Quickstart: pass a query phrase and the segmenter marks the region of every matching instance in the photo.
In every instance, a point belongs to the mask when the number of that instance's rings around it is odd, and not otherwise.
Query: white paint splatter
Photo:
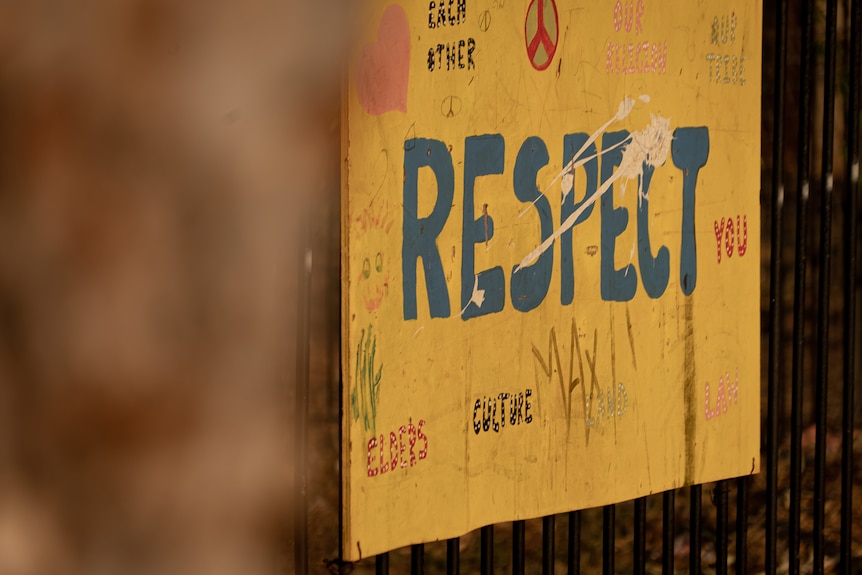
[[[566,167],[566,172],[562,175],[561,187],[562,191],[561,204],[565,201],[567,195],[573,191],[574,179],[574,173],[575,169],[596,158],[598,158],[604,154],[625,144],[627,140],[623,140],[595,154],[581,158],[578,156],[586,149],[582,148],[574,157]],[[538,199],[538,198],[519,214],[519,217],[523,216]],[[547,193],[548,189],[544,191]]]
[[[424,326],[425,325],[421,326],[414,332],[413,337],[415,338],[420,332],[424,330]]]
[[[635,104],[634,99],[625,96],[618,108],[617,113],[607,122],[595,131],[573,157],[571,161],[563,169],[557,177],[546,187],[545,193],[559,180],[566,174],[573,174],[575,168],[596,156],[588,158],[580,158],[586,151],[596,140],[611,124],[624,119],[629,115],[634,108]],[[564,197],[571,191],[572,187],[570,184],[567,189],[565,182],[562,188]]]
[[[654,167],[663,165],[667,159],[672,139],[669,119],[659,116],[651,115],[651,123],[644,129],[633,133],[618,145],[626,144],[620,165],[609,178],[566,219],[557,230],[538,246],[524,257],[515,269],[515,272],[530,265],[552,246],[555,240],[572,227],[583,212],[595,203],[619,179],[636,179],[643,175],[644,164]],[[551,185],[565,176],[567,172],[571,173],[580,160],[580,155],[618,118],[623,119],[631,112],[635,101],[627,97],[621,104],[617,114],[592,135],[572,160],[554,180]],[[641,190],[639,181],[639,202],[646,197]],[[604,154],[612,148],[608,148],[598,154]],[[563,193],[567,193],[564,186]]]
[[[588,157],[581,157],[585,152],[609,126],[628,117],[635,105],[635,99],[625,97],[619,106],[615,115],[591,135],[584,144],[574,155],[570,161],[552,181],[543,189],[543,194],[547,194],[553,185],[562,180],[561,184],[563,200],[573,190],[573,175],[576,168],[624,143],[622,142],[601,152]],[[540,195],[519,214],[519,218],[526,214],[529,210],[542,195]],[[639,97],[643,101],[643,95]],[[646,96],[648,102],[649,96]]]
[[[464,313],[471,303],[475,303],[478,308],[480,308],[484,302],[485,296],[485,290],[478,287],[478,275],[474,275],[474,285],[472,294],[470,299],[462,310],[460,311],[459,316],[463,316]]]
[[[631,250],[628,264],[632,264],[634,260],[634,256],[636,251],[637,241],[638,240],[634,240],[632,246]],[[627,276],[629,269],[630,269],[628,265],[627,265],[625,269],[624,277],[625,276]]]
[[[656,167],[662,164],[666,161],[670,146],[671,136],[669,119],[659,116],[651,115],[651,123],[643,130],[631,133],[628,145],[624,149],[622,161],[616,171],[621,172],[621,177],[628,179],[635,179],[643,174],[643,163]]]
[[[644,164],[654,167],[663,165],[666,161],[670,148],[672,137],[669,119],[658,116],[651,115],[651,123],[645,129],[631,134],[630,140],[623,153],[623,157],[620,165],[616,170],[621,173],[621,177],[629,180],[636,179],[643,175],[643,168]],[[643,199],[648,199],[642,189],[642,182],[638,180],[638,193],[639,207]]]
[[[574,183],[574,170],[565,173],[561,180],[562,196],[563,202],[568,195],[573,191]]]

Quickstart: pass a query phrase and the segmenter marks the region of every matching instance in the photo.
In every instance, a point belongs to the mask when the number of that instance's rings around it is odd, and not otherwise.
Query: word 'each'
[[[440,0],[437,2],[431,1],[429,4],[429,10],[428,27],[432,29],[458,25],[466,21],[466,0]]]
[[[369,440],[367,446],[367,470],[368,478],[394,471],[400,466],[400,468],[412,467],[428,456],[428,439],[422,429],[425,424],[425,420],[420,420],[415,427],[411,420],[406,427],[403,425],[399,427],[398,432],[392,431],[387,436],[382,434]]]
[[[741,216],[737,215],[735,227],[733,217],[726,218],[722,217],[720,221],[714,220],[714,231],[716,240],[717,252],[717,261],[721,264],[722,254],[723,250],[728,258],[732,257],[735,248],[740,257],[744,256],[747,251],[747,216]]]

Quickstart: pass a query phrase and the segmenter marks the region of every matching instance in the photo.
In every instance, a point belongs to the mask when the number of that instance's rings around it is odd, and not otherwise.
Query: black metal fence
[[[416,545],[403,550],[365,561],[365,570],[388,574],[392,558],[395,572],[423,573],[425,569],[449,573],[506,571],[578,574],[597,571],[597,560],[604,574],[633,570],[635,574],[687,572],[742,573],[854,573],[862,562],[862,544],[854,545],[854,521],[862,519],[853,509],[854,471],[854,422],[858,332],[857,304],[860,271],[857,261],[859,208],[860,82],[862,75],[862,0],[773,0],[764,6],[764,38],[762,198],[764,287],[763,309],[769,319],[763,323],[764,367],[763,472],[758,476],[689,487],[597,510],[576,511],[532,522],[516,521],[512,525],[482,527],[477,543],[472,536],[431,545]],[[347,573],[364,567],[333,559],[309,562],[307,450],[308,406],[311,249],[307,244],[301,258],[300,324],[297,411],[298,510],[293,541],[296,572]],[[598,559],[584,562],[586,554],[596,552]]]

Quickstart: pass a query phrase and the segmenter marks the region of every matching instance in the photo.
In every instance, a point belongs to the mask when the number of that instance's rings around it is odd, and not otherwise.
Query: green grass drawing
[[[354,421],[358,420],[361,414],[365,431],[372,431],[376,436],[376,415],[380,392],[380,385],[382,373],[382,363],[375,373],[376,335],[372,335],[372,326],[369,325],[366,338],[366,330],[362,329],[357,350],[357,355],[355,373],[354,387],[351,397],[351,409]]]

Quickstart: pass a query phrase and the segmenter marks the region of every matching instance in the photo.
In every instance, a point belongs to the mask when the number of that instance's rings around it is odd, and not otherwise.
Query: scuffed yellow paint
[[[360,32],[344,93],[342,218],[344,429],[344,557],[353,560],[409,544],[458,536],[483,525],[608,504],[681,486],[754,473],[759,468],[759,236],[761,5],[754,1],[542,1],[548,36],[557,40],[549,63],[547,42],[531,42],[539,28],[537,5],[524,1],[368,2],[356,6]],[[405,309],[404,254],[414,249],[404,230],[434,211],[441,182],[429,166],[407,173],[406,156],[421,151],[415,139],[441,142],[452,161],[453,195],[445,222],[433,245],[440,260],[429,273],[444,280],[435,293],[450,304],[447,317],[432,317],[423,258],[407,260],[416,267],[415,318]],[[472,247],[475,274],[499,267],[504,295],[500,311],[474,316],[495,301],[494,284],[462,277],[465,189],[472,183],[477,239]],[[666,250],[669,271],[665,288],[647,294],[637,210],[645,209],[652,258]],[[475,180],[466,177],[478,160],[465,154],[469,137],[498,134],[503,142],[501,174],[492,169],[494,155]],[[525,141],[525,159],[546,147],[549,159],[534,175],[538,199],[519,201],[515,191],[516,160]],[[696,255],[696,282],[681,257],[686,226],[682,191],[688,177],[695,184],[692,240]],[[614,247],[613,265],[625,282],[634,273],[636,291],[610,302],[601,285],[608,280],[609,237]],[[539,277],[525,293],[513,296],[513,280],[553,257],[547,291]],[[709,156],[698,172],[682,169],[678,162],[706,132]],[[618,232],[602,213],[610,206],[628,211]],[[417,214],[404,212],[410,177],[416,177]],[[567,265],[574,275],[574,296],[569,303],[562,277]],[[603,144],[605,136],[625,129],[630,135],[615,146]],[[579,133],[579,148],[564,153],[564,137]],[[562,241],[572,241],[571,261],[562,262]],[[597,164],[597,182],[588,190],[586,173]],[[601,167],[618,153],[617,166],[604,175]],[[533,296],[542,300],[532,310],[519,311]],[[492,415],[486,432],[482,406]],[[653,169],[648,191],[642,174]],[[551,215],[543,230],[540,209]],[[564,218],[562,204],[575,200]]]

